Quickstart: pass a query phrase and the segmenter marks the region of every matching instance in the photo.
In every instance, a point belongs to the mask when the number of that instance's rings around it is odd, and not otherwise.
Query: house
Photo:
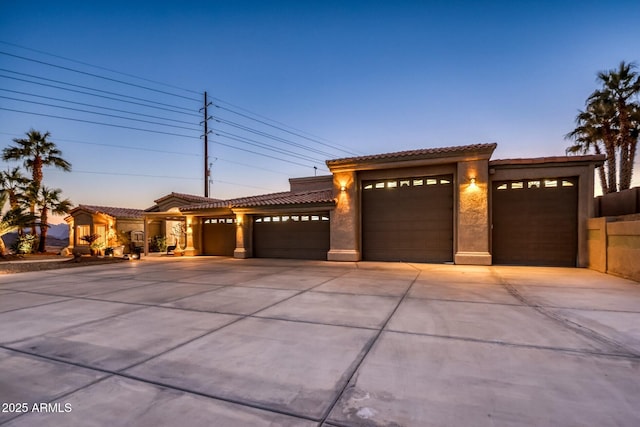
[[[99,235],[97,243],[104,247],[117,245],[118,234],[123,233],[134,244],[141,247],[144,245],[144,229],[143,210],[126,208],[86,205],[81,204],[72,210],[65,219],[69,227],[69,245],[68,250],[71,252],[90,253],[90,245],[81,237],[95,234]]]
[[[494,263],[509,264],[587,266],[587,221],[593,214],[594,169],[604,161],[603,155],[490,160],[497,143],[422,149],[331,160],[326,163],[332,175],[290,179],[290,191],[226,200],[205,199],[188,199],[174,193],[156,201],[156,205],[143,213],[146,236],[153,235],[163,223],[183,223],[185,232],[178,243],[187,255],[219,255],[239,258],[258,257],[318,259],[336,261],[372,260],[490,265]]]

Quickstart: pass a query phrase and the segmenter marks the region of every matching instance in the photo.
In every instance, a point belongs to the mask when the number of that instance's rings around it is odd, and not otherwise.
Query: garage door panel
[[[492,214],[493,218],[492,249],[494,263],[503,264],[566,266],[575,266],[577,253],[577,219],[578,183],[577,178],[560,178],[562,179],[507,181],[494,183],[492,189]],[[530,183],[541,184],[536,188]],[[556,185],[548,188],[547,185]]]
[[[453,257],[453,193],[452,176],[440,176],[436,177],[421,177],[372,181],[363,182],[362,205],[362,240],[363,256],[364,260],[389,261],[435,262],[451,261]]]
[[[233,256],[236,244],[236,226],[234,218],[205,218],[202,223],[203,243],[203,249],[202,251],[204,255]]]
[[[326,260],[330,245],[328,212],[314,214],[305,214],[310,220],[304,221],[290,219],[294,216],[300,219],[301,215],[292,214],[272,217],[255,217],[254,222],[254,256],[265,258],[281,258]],[[311,220],[312,215],[318,220]],[[278,221],[272,221],[275,217]],[[283,220],[284,216],[288,220]]]

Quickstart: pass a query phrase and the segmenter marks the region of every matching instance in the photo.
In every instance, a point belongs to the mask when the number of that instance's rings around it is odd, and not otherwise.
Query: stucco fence
[[[640,282],[640,214],[615,217],[592,218],[588,220],[588,236],[589,268],[599,271],[632,279]]]

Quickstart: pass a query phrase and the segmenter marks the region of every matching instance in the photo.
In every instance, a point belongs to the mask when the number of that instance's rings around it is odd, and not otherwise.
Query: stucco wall
[[[629,220],[614,218],[593,218],[588,221],[589,241],[589,268],[600,271],[640,281],[640,266],[638,262],[640,258],[640,217]]]

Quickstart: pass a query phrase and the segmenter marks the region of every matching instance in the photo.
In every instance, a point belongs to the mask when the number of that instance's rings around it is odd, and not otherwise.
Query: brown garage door
[[[497,264],[566,266],[575,266],[577,254],[577,220],[578,182],[577,178],[557,178],[553,179],[525,180],[496,182],[492,183],[492,220],[493,224],[492,241],[493,262]]]
[[[258,216],[254,218],[254,256],[262,258],[282,258],[326,260],[330,242],[329,215],[328,211],[323,213]]]
[[[236,226],[234,218],[208,218],[203,220],[203,255],[233,256],[236,244]]]
[[[367,181],[362,182],[362,238],[363,258],[367,260],[424,262],[447,262],[453,260],[453,179],[451,175],[441,176],[418,177]]]

